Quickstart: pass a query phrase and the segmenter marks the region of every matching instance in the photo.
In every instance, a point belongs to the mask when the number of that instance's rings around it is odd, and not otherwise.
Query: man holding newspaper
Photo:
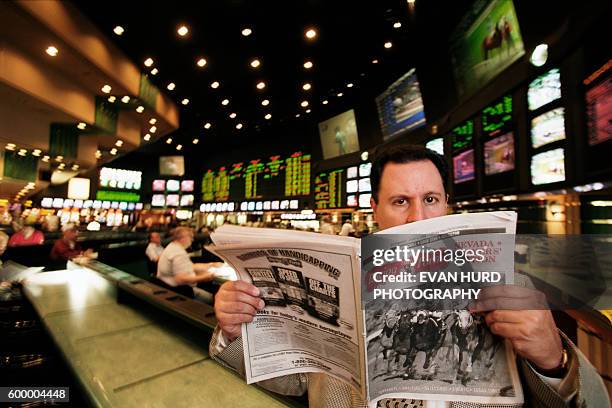
[[[495,290],[479,298],[469,312],[482,314],[491,332],[508,340],[517,354],[522,386],[525,392],[525,407],[609,407],[609,400],[603,384],[595,370],[571,342],[557,329],[550,310],[496,310]],[[373,161],[371,178],[372,192],[372,206],[376,220],[381,230],[405,224],[447,215],[447,191],[448,171],[444,158],[429,150],[411,146],[384,147],[377,152]],[[223,284],[216,297],[215,308],[218,325],[210,345],[212,357],[244,374],[244,366],[241,333],[241,324],[253,321],[255,314],[266,306],[259,287],[243,281],[233,281]],[[291,374],[260,382],[260,385],[272,391],[286,395],[301,395],[308,390],[310,407],[364,407],[368,405],[356,391],[344,382],[323,373]],[[500,405],[457,402],[416,401],[408,395],[400,401],[381,401],[378,406],[427,407],[491,407]],[[504,297],[512,296],[505,292]]]

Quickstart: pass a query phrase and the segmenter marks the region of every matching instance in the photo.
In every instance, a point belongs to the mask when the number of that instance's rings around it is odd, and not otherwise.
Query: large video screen
[[[531,111],[535,110],[551,102],[561,98],[561,89],[560,72],[558,68],[554,68],[532,81],[529,86],[528,91],[528,106]]]
[[[426,143],[425,147],[441,155],[444,155],[444,145],[443,138],[437,138],[431,140]]]
[[[319,130],[321,143],[323,154],[323,158],[327,159],[358,151],[359,149],[359,143],[354,110],[350,110],[319,123]]]
[[[474,150],[475,149],[469,149],[453,157],[454,179],[455,184],[457,184],[472,180],[475,178]]]
[[[486,176],[513,170],[515,167],[515,157],[514,138],[511,132],[485,142],[484,147],[485,171]]]
[[[531,166],[531,177],[533,185],[539,185],[565,181],[564,149],[560,148],[556,149],[537,154],[532,157]]]
[[[383,135],[383,139],[388,139],[405,131],[426,125],[425,113],[418,80],[415,69],[412,69],[391,85],[380,95],[376,99],[380,123]]]
[[[160,175],[175,176],[183,176],[185,172],[184,157],[182,156],[160,156],[159,161],[159,171]]]
[[[525,52],[517,17],[512,0],[477,0],[456,28],[451,38],[451,62],[453,66],[459,98],[467,97],[479,89],[520,58]]]
[[[564,108],[558,108],[535,117],[531,122],[531,139],[533,148],[537,148],[556,141],[565,139]]]
[[[608,71],[607,76],[604,80],[591,88],[586,93],[586,99],[588,123],[588,137],[589,145],[593,146],[608,140],[612,139],[612,71]]]

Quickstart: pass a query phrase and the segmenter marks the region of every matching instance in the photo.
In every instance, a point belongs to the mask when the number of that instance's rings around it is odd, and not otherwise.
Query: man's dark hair
[[[443,156],[440,155],[432,150],[419,146],[404,144],[403,145],[385,146],[378,146],[373,154],[371,174],[370,177],[373,199],[378,204],[378,196],[381,178],[384,168],[389,163],[404,164],[414,162],[429,160],[435,165],[441,177],[446,192],[449,174],[448,173],[448,167]]]

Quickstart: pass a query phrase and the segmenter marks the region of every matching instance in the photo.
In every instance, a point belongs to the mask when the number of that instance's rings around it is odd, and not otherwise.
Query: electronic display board
[[[346,168],[341,168],[319,173],[315,178],[314,184],[315,202],[315,209],[327,209],[355,207],[369,208],[369,198],[371,195],[371,186],[369,177],[371,170],[371,163],[367,162],[359,165]],[[367,205],[359,205],[359,203],[367,203]],[[367,196],[367,198],[360,198],[363,196]]]
[[[474,121],[471,119],[456,127],[452,130],[451,139],[452,147],[453,151],[461,150],[472,145],[474,134]]]
[[[501,99],[483,109],[481,116],[483,134],[493,136],[502,133],[504,129],[508,129],[512,125],[513,111],[512,95],[506,95]]]
[[[587,90],[586,95],[587,114],[588,138],[589,145],[593,146],[606,141],[612,139],[612,71],[608,71],[603,80]]]

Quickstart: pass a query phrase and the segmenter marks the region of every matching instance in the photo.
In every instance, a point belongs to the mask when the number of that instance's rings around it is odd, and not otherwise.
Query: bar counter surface
[[[24,292],[33,305],[49,333],[75,374],[92,406],[107,407],[223,406],[268,407],[298,406],[292,401],[284,401],[254,386],[248,386],[241,378],[211,360],[207,352],[210,333],[183,324],[179,325],[173,317],[157,309],[149,310],[118,303],[119,286],[92,269],[84,268],[39,273],[25,280],[23,284]]]

